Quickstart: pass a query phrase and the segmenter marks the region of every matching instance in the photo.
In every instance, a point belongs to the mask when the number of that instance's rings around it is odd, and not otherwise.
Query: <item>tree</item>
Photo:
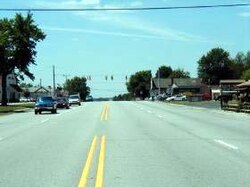
[[[209,84],[218,85],[220,80],[223,79],[227,79],[232,78],[232,71],[231,67],[232,61],[230,58],[229,52],[228,52],[221,48],[214,48],[205,55],[204,54],[198,62],[198,74],[199,78],[202,78],[203,82],[207,84]]]
[[[170,66],[166,66],[162,65],[164,66],[159,67],[156,73],[155,77],[159,77],[158,76],[161,78],[169,78],[173,71],[171,67]]]
[[[129,92],[132,95],[136,97],[141,97],[139,98],[146,99],[144,98],[149,97],[149,89],[152,76],[152,75],[150,70],[146,71],[140,71],[131,76],[127,84],[127,88]]]
[[[177,68],[175,71],[174,69],[170,76],[172,78],[190,78],[190,73],[188,71],[184,71],[184,69]]]
[[[231,63],[230,67],[231,67],[232,76],[231,78],[235,79],[239,79],[242,75],[246,67],[247,63],[247,59],[246,55],[242,52],[238,52],[236,56]]]
[[[113,101],[131,101],[133,98],[131,94],[129,93],[125,93],[127,94],[121,94],[117,96],[113,97]]]
[[[24,82],[20,84],[20,87],[25,88],[30,88],[34,86],[30,83],[24,83]]]
[[[6,80],[7,75],[15,71],[19,77],[19,78],[23,79],[24,75],[28,77],[32,80],[34,80],[34,76],[29,70],[30,65],[35,64],[35,58],[37,53],[36,48],[37,43],[45,39],[46,36],[41,30],[35,23],[31,13],[28,13],[26,17],[24,17],[20,14],[16,14],[15,18],[11,19],[7,19],[5,18],[0,20],[0,76],[2,76],[2,105],[7,105],[7,101]]]
[[[79,93],[82,100],[86,100],[86,98],[90,93],[90,89],[87,85],[87,79],[84,77],[76,77],[78,76],[75,77],[71,79],[69,79],[65,82],[64,87],[65,90],[69,91],[70,94],[77,94]]]
[[[246,69],[250,69],[250,51],[248,51],[246,55],[246,59],[245,66]]]
[[[250,68],[246,70],[245,70],[242,75],[242,79],[246,80],[250,80]]]

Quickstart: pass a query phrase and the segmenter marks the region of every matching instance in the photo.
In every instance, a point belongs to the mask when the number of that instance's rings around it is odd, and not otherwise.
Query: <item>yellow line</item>
[[[101,121],[104,121],[106,113],[106,110],[107,104],[105,104],[101,114]]]
[[[105,119],[107,122],[108,118],[109,110],[109,105],[107,105],[106,110]]]
[[[105,151],[106,147],[105,149],[106,143],[106,137],[104,136],[102,136],[101,146],[99,158],[98,167],[96,179],[95,187],[103,187],[103,183],[104,167]]]
[[[86,161],[85,166],[83,170],[82,175],[79,182],[78,187],[85,187],[87,183],[89,173],[91,164],[93,159],[95,147],[96,147],[97,140],[97,136],[95,136],[92,142],[90,150],[88,154],[87,160]]]

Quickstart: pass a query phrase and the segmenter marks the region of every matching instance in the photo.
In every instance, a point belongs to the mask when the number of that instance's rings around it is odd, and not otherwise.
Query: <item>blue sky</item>
[[[91,12],[34,12],[34,19],[47,35],[46,40],[38,44],[37,66],[30,67],[36,78],[33,84],[38,84],[41,77],[44,86],[52,85],[52,65],[56,65],[56,79],[58,84],[62,84],[65,80],[64,74],[69,75],[69,79],[75,76],[84,76],[91,75],[92,80],[87,82],[92,90],[93,97],[101,97],[112,96],[126,92],[125,77],[130,75],[139,70],[152,70],[153,75],[159,66],[164,65],[170,65],[174,68],[183,68],[191,73],[192,78],[197,76],[197,62],[202,55],[214,47],[222,47],[229,51],[233,57],[239,51],[245,52],[250,50],[250,37],[249,33],[250,25],[250,7],[238,7],[236,8],[212,9],[186,10],[170,10],[131,12],[127,11]],[[218,4],[218,0],[209,0],[205,1],[191,0],[144,0],[112,0],[27,0],[23,1],[9,0],[1,0],[0,8],[105,8],[128,7],[165,6],[183,6],[213,4]],[[250,3],[250,0],[220,0],[219,4],[238,3]],[[15,13],[0,12],[0,18],[7,17],[12,18]],[[114,81],[105,81],[105,75],[114,76]]]

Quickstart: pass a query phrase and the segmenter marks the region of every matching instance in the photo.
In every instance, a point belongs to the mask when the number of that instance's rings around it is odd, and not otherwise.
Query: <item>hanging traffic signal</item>
[[[108,80],[108,76],[105,76],[105,80],[107,81]]]
[[[114,78],[112,74],[111,79],[112,81]]]

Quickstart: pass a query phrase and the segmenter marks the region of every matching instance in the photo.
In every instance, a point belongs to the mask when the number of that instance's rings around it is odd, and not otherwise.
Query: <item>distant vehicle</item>
[[[92,96],[87,96],[85,100],[87,102],[93,102],[94,100]]]
[[[67,97],[60,97],[56,98],[57,102],[57,108],[64,108],[69,109],[69,101]]]
[[[28,98],[24,97],[20,97],[19,101],[22,102],[28,102],[30,100]]]
[[[168,101],[186,101],[187,99],[188,98],[184,95],[177,95],[169,97],[165,100]]]
[[[161,94],[156,96],[156,100],[161,101],[163,101],[167,99],[168,97],[168,95],[166,94]]]
[[[35,104],[35,111],[34,109],[35,114],[40,114],[44,111],[49,111],[54,114],[55,113],[57,113],[57,104],[56,99],[55,101],[52,97],[48,97],[49,96],[45,97],[42,97],[38,98]]]
[[[81,100],[79,95],[70,95],[68,99],[69,101],[69,106],[72,106],[70,105],[76,104],[80,106],[81,104]]]
[[[35,102],[36,100],[35,99],[30,97],[29,100],[29,102]]]
[[[207,93],[203,93],[205,94],[202,94],[202,101],[207,101],[211,100],[211,95]]]

